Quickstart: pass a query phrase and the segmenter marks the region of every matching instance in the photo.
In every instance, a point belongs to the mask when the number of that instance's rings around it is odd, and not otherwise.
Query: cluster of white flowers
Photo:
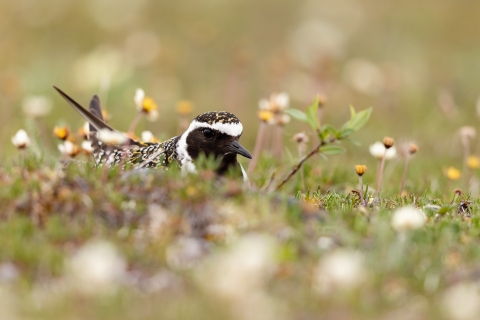
[[[290,99],[288,94],[284,92],[276,94],[276,93],[271,95],[269,99],[261,99],[259,102],[259,107],[260,111],[259,116],[261,120],[273,125],[277,124],[280,125],[284,125],[290,122],[291,119],[289,115],[284,112],[289,107]]]

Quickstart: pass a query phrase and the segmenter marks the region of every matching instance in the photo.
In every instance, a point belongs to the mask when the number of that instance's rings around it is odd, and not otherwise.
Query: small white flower
[[[395,146],[392,147],[387,150],[386,155],[385,152],[386,148],[382,142],[375,142],[374,144],[370,145],[369,150],[371,155],[378,159],[382,159],[385,155],[385,159],[388,160],[395,158],[397,154]]]
[[[147,113],[146,117],[148,121],[153,122],[154,122],[158,119],[160,114],[159,114],[158,110],[153,110],[148,113]]]
[[[83,126],[83,133],[86,134],[84,135],[88,137],[90,133],[90,126],[89,122],[85,122]]]
[[[17,131],[17,132],[11,139],[12,143],[19,149],[23,149],[27,147],[31,144],[31,141],[26,131],[22,129],[21,129]]]
[[[119,283],[124,277],[126,273],[126,262],[112,243],[103,241],[88,243],[78,250],[72,258],[67,263],[67,267],[69,279],[74,287],[82,292],[91,294],[106,293],[110,292],[116,288]]]
[[[367,273],[364,264],[364,258],[360,253],[353,251],[342,249],[340,249],[330,253],[320,260],[315,271],[315,281],[314,286],[317,291],[323,294],[327,294],[336,290],[353,290],[359,287],[365,280]]]
[[[271,95],[269,99],[261,99],[259,102],[259,108],[262,110],[268,110],[275,113],[283,112],[289,105],[289,101],[290,99],[288,94],[284,92],[281,93],[277,94],[275,94],[275,93]]]
[[[150,131],[143,131],[141,134],[141,140],[145,142],[152,142],[154,140],[154,136],[152,132]]]
[[[46,116],[50,111],[52,107],[52,101],[48,97],[42,96],[30,96],[23,99],[22,109],[25,114],[30,117],[34,118],[38,118]]]
[[[478,283],[459,283],[446,290],[442,298],[442,306],[448,314],[453,320],[473,320],[478,319],[478,315],[480,314],[480,287]]]
[[[81,147],[84,150],[89,153],[93,153],[93,148],[90,141],[83,141]]]
[[[145,97],[145,93],[143,89],[139,88],[138,88],[135,93],[134,100],[136,106],[138,110],[142,110],[143,102],[143,101]]]
[[[426,221],[426,217],[424,213],[420,210],[412,206],[407,206],[398,209],[394,212],[391,223],[394,229],[399,232],[406,232],[406,231],[418,229],[423,227]]]
[[[58,149],[62,154],[67,155],[71,157],[73,157],[78,154],[79,150],[78,146],[77,146],[73,143],[70,141],[66,140],[61,144],[58,145]]]
[[[102,129],[97,133],[97,138],[102,142],[106,144],[110,144],[121,145],[125,143],[128,139],[129,138],[122,133],[117,131],[112,131],[108,129]]]

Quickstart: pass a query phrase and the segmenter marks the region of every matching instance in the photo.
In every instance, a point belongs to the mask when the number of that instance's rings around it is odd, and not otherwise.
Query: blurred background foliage
[[[338,125],[347,119],[350,103],[360,110],[373,106],[372,120],[357,136],[363,147],[354,147],[364,158],[368,157],[367,145],[387,135],[406,141],[415,141],[420,147],[419,157],[446,156],[460,164],[462,153],[457,131],[461,125],[476,125],[476,105],[480,90],[480,51],[478,15],[480,5],[479,1],[429,0],[384,1],[364,0],[262,0],[199,1],[103,0],[70,1],[56,0],[0,0],[0,158],[6,160],[17,155],[9,140],[20,127],[29,127],[21,106],[29,96],[43,95],[52,101],[52,110],[46,119],[45,128],[66,122],[75,129],[84,122],[51,88],[56,84],[85,106],[93,94],[99,94],[106,108],[113,116],[111,123],[115,127],[125,131],[136,113],[133,97],[137,87],[143,88],[159,104],[160,118],[156,123],[142,122],[138,129],[148,129],[165,139],[178,133],[175,107],[180,100],[192,100],[196,113],[222,109],[234,112],[244,123],[243,145],[252,150],[259,122],[257,118],[258,100],[275,92],[285,91],[291,96],[291,107],[304,109],[318,92],[328,97],[324,120]],[[285,141],[305,127],[293,120],[285,129]],[[362,163],[360,155],[348,153],[336,159]],[[42,148],[59,157],[53,141]]]

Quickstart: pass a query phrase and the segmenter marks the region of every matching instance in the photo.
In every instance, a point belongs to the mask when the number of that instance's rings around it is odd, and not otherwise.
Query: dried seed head
[[[299,144],[303,143],[307,143],[309,140],[308,136],[303,132],[299,132],[301,133],[298,133],[293,136],[293,140]]]
[[[395,143],[394,139],[390,137],[384,137],[383,139],[383,143],[386,149],[388,149],[392,147]]]
[[[454,192],[457,196],[462,196],[463,194],[463,192],[459,189],[455,189]]]
[[[418,151],[418,147],[417,145],[412,143],[413,144],[410,144],[408,149],[409,153],[409,154],[413,155],[414,154]]]
[[[61,127],[57,126],[55,126],[53,132],[55,136],[61,140],[66,140],[68,137],[70,133],[70,129],[66,126]]]
[[[317,96],[318,100],[318,107],[320,108],[324,107],[327,100],[327,97],[326,96],[322,94],[318,94]]]
[[[367,166],[365,165],[355,165],[355,170],[358,176],[363,176],[363,175],[366,171],[367,170]]]

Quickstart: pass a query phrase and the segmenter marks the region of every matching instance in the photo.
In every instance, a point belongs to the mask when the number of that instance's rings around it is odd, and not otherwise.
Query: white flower
[[[19,149],[23,149],[27,147],[31,144],[31,141],[26,131],[22,129],[21,129],[17,131],[17,132],[11,139],[12,143]]]
[[[265,284],[272,273],[274,265],[274,256],[276,247],[274,239],[269,236],[257,234],[247,235],[231,246],[229,250],[212,257],[205,266],[205,273],[200,274],[200,279],[207,289],[211,290],[220,297],[235,300],[241,300],[257,293],[262,292]]]
[[[480,287],[478,283],[459,283],[449,288],[443,295],[441,304],[452,320],[477,320],[480,313]]]
[[[90,141],[83,141],[81,147],[84,150],[89,153],[93,153],[93,148]]]
[[[319,261],[315,271],[315,279],[314,286],[317,291],[323,294],[327,294],[335,290],[352,290],[358,288],[365,280],[367,273],[364,264],[364,257],[359,253],[354,251],[343,249],[339,249],[327,255]]]
[[[143,89],[139,88],[137,88],[135,93],[134,100],[136,106],[138,110],[142,110],[143,102],[143,101],[145,97],[145,93]]]
[[[46,116],[50,111],[52,107],[52,101],[48,97],[42,96],[30,96],[23,99],[22,109],[25,114],[30,117],[34,118],[38,118]]]
[[[148,121],[153,122],[154,122],[158,119],[160,114],[159,114],[158,110],[153,110],[148,113],[147,113],[146,117]]]
[[[108,129],[102,129],[97,133],[97,138],[102,142],[106,144],[110,144],[121,145],[125,143],[128,139],[129,138],[122,133],[117,131],[112,131]]]
[[[405,232],[411,230],[418,229],[423,227],[426,221],[426,217],[424,213],[420,210],[412,206],[407,206],[398,209],[394,212],[391,223],[394,229],[399,232]]]
[[[267,110],[276,113],[281,112],[288,108],[289,102],[290,99],[288,94],[284,92],[277,94],[272,94],[269,99],[261,99],[259,102],[259,108],[262,110]]]
[[[73,157],[78,154],[79,150],[78,146],[77,146],[73,143],[70,141],[66,140],[61,144],[58,145],[58,149],[62,154],[67,155],[71,157]]]
[[[90,132],[90,126],[89,122],[85,122],[82,128],[83,132],[83,134],[87,137],[89,136]]]
[[[371,155],[378,159],[382,159],[385,156],[386,161],[396,157],[397,154],[395,146],[392,147],[387,150],[386,155],[385,152],[386,148],[382,142],[376,142],[372,145],[370,145],[369,150]]]
[[[152,142],[154,140],[154,136],[152,132],[150,131],[143,131],[141,134],[141,140],[145,142]]]
[[[86,244],[75,253],[67,263],[68,275],[72,285],[77,289],[85,293],[95,294],[100,293],[108,293],[115,289],[119,283],[124,278],[126,271],[126,262],[112,243],[103,241],[97,241]]]

